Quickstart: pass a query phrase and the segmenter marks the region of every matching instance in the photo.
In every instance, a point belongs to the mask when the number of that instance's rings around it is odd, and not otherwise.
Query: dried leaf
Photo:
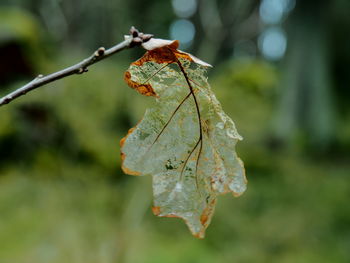
[[[132,63],[125,75],[125,79],[129,86],[144,95],[156,97],[156,105],[152,108],[147,109],[143,119],[134,128],[130,129],[126,137],[121,140],[122,169],[126,173],[132,175],[153,175],[154,205],[152,209],[155,215],[165,217],[179,217],[184,219],[193,235],[200,238],[204,237],[205,230],[211,221],[218,195],[232,192],[234,196],[240,196],[246,189],[246,179],[242,161],[237,156],[235,152],[236,141],[243,139],[238,133],[232,120],[224,113],[220,104],[213,93],[207,81],[206,70],[210,65],[187,53],[178,50],[178,41],[152,39],[142,45],[147,51],[143,57]]]

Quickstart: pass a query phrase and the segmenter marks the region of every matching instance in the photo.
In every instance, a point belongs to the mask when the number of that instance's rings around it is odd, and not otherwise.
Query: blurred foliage
[[[0,58],[7,63],[0,63],[0,90],[6,87],[6,85],[16,80],[25,79],[32,76],[38,69],[38,64],[43,63],[44,57],[41,53],[41,49],[40,45],[42,44],[40,40],[41,30],[38,22],[30,13],[14,8],[0,8]]]
[[[46,87],[36,94],[30,94],[14,107],[5,107],[0,116],[0,146],[0,153],[2,166],[16,164],[20,167],[22,160],[24,168],[29,164],[33,166],[37,165],[42,168],[40,162],[50,170],[59,170],[60,164],[54,160],[64,157],[73,163],[79,161],[92,165],[96,165],[105,169],[107,173],[113,174],[117,169],[117,165],[119,153],[117,141],[132,123],[127,108],[132,106],[127,103],[131,92],[121,90],[125,86],[121,77],[123,72],[115,66],[107,62],[105,67],[94,67],[94,79],[90,79],[87,75],[82,77],[77,76],[52,85],[53,87]],[[9,153],[9,149],[14,150]]]
[[[289,39],[289,46],[284,63],[279,105],[275,126],[276,136],[287,144],[298,142],[298,147],[312,154],[327,153],[331,149],[342,148],[339,143],[338,131],[348,128],[343,126],[349,121],[348,93],[348,73],[345,73],[344,69],[350,60],[350,54],[348,46],[350,31],[350,18],[344,15],[344,10],[350,10],[350,2],[341,0],[315,2],[311,0],[298,1],[295,9],[286,22],[286,27]],[[344,103],[348,106],[343,107]]]
[[[217,62],[209,77],[213,89],[226,112],[231,116],[244,140],[237,145],[238,153],[245,163],[249,182],[247,192],[237,200],[229,196],[221,197],[205,241],[194,239],[180,220],[156,218],[151,212],[151,178],[126,176],[120,171],[119,140],[142,116],[145,109],[153,100],[138,95],[123,82],[123,73],[133,59],[142,54],[141,50],[126,51],[90,68],[89,73],[58,81],[26,95],[0,109],[0,262],[75,262],[124,262],[128,263],[161,262],[350,262],[350,211],[348,207],[350,164],[350,109],[348,101],[349,27],[348,0],[328,1],[329,6],[317,10],[317,18],[326,21],[319,29],[327,42],[323,47],[314,42],[321,36],[314,34],[310,35],[297,27],[313,30],[311,25],[305,26],[303,19],[313,13],[306,7],[297,10],[285,21],[290,39],[286,60],[273,64],[255,56],[231,57],[236,42],[243,38],[256,39],[259,26],[256,17],[258,1],[213,1],[200,1],[199,11],[193,19],[198,31],[192,51],[202,58]],[[0,87],[1,95],[19,86],[39,73],[46,74],[75,63],[101,45],[109,46],[119,41],[132,24],[166,39],[169,24],[174,17],[169,1],[82,1],[2,0],[0,14],[0,51],[9,38],[16,47],[11,55],[22,54],[17,61],[29,66],[24,74],[9,78]],[[331,139],[325,148],[311,140],[315,134],[316,123],[310,130],[310,117],[322,114],[327,107],[333,113]],[[319,96],[312,114],[302,108],[316,102],[312,97],[305,101],[303,95],[310,96],[307,83],[319,83],[320,77],[328,80],[323,89],[331,95],[331,103],[324,107]],[[290,123],[295,135],[282,137],[277,131],[278,126],[284,128],[286,116],[298,121]],[[285,105],[282,98],[288,98],[290,89],[299,94]],[[213,27],[206,31],[202,20],[210,16]],[[319,3],[309,0],[302,3],[313,6]],[[2,58],[1,65],[8,65],[9,61]],[[316,84],[312,90],[315,95],[319,91]],[[11,6],[22,8],[9,12]],[[248,16],[252,23],[243,23]],[[233,6],[235,15],[230,16]]]

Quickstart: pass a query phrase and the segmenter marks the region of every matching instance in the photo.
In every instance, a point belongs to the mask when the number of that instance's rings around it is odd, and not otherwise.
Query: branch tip
[[[75,74],[82,74],[88,71],[89,66],[98,62],[108,57],[125,49],[134,47],[139,46],[143,43],[151,39],[154,36],[150,34],[145,34],[141,32],[133,26],[130,29],[130,36],[127,36],[124,41],[106,50],[103,46],[99,48],[93,53],[93,55],[72,66],[48,75],[44,75],[40,74],[30,82],[18,89],[6,95],[0,99],[0,106],[10,103],[13,100],[27,93],[44,85],[52,82],[66,77]]]
[[[139,37],[134,37],[132,40],[131,44],[130,42],[130,47],[133,47],[141,45],[143,42],[143,40]]]
[[[142,38],[143,42],[146,42],[150,40],[153,36],[152,34],[143,34],[141,38]]]
[[[137,30],[133,25],[130,29],[130,36],[131,34],[134,38],[138,36],[139,34],[138,28]]]

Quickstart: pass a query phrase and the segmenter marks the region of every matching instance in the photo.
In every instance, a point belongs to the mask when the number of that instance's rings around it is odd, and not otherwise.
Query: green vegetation
[[[350,165],[329,159],[315,159],[295,151],[275,149],[268,143],[278,72],[264,62],[243,60],[224,66],[211,77],[211,83],[225,109],[236,121],[239,130],[246,138],[238,147],[239,153],[245,161],[249,182],[247,192],[238,199],[228,196],[221,197],[205,241],[194,239],[180,220],[155,218],[151,212],[151,185],[150,178],[123,175],[120,170],[119,140],[141,116],[147,103],[152,103],[152,99],[143,98],[127,87],[122,80],[123,67],[110,61],[95,66],[89,74],[63,80],[27,95],[9,106],[1,109],[0,121],[1,165],[0,190],[0,262],[147,262],[327,262],[347,262],[350,258],[347,249],[350,245],[350,213],[347,203],[350,186],[347,182]],[[16,149],[3,146],[5,142],[14,144]]]
[[[257,44],[262,24],[257,20],[260,1],[244,0],[203,0],[191,19],[197,32],[189,51],[215,66],[209,74],[209,81],[223,108],[234,121],[244,140],[237,145],[237,152],[244,162],[249,183],[246,193],[242,197],[223,196],[219,199],[214,217],[203,241],[193,238],[184,223],[174,218],[157,218],[151,213],[152,196],[151,177],[136,177],[124,175],[120,169],[119,140],[141,119],[147,106],[154,103],[153,99],[138,95],[123,82],[123,74],[131,62],[142,55],[141,49],[128,50],[91,67],[89,73],[70,77],[38,89],[0,108],[0,263],[189,263],[236,262],[241,263],[350,262],[350,211],[349,207],[350,143],[349,70],[350,56],[349,41],[350,31],[349,0],[320,1],[296,1],[296,7],[276,25],[284,30],[287,37],[286,57],[280,62],[267,62],[259,52]],[[2,0],[0,9],[0,96],[28,82],[34,75],[50,73],[79,61],[101,45],[108,47],[120,41],[131,25],[162,38],[169,38],[168,29],[177,18],[170,1],[153,0],[105,1],[74,1]]]

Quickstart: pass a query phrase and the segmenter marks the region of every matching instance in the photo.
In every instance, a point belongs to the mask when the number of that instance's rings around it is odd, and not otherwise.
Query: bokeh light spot
[[[178,17],[183,18],[188,18],[190,17],[196,12],[197,8],[197,1],[195,0],[172,0],[172,5],[175,13]]]
[[[270,60],[277,60],[281,59],[284,55],[286,50],[287,44],[287,39],[285,33],[278,27],[271,27],[263,32],[260,36],[259,39],[259,47],[264,57]]]
[[[277,0],[263,0],[260,6],[259,12],[262,20],[264,23],[271,24],[279,23],[281,21],[283,14],[283,6],[281,1]]]
[[[263,0],[261,3],[259,11],[260,16],[263,22],[267,24],[275,24],[280,23],[283,17],[283,15],[289,12],[294,8],[295,4],[295,0]]]
[[[170,25],[170,35],[171,39],[175,39],[180,41],[180,43],[181,47],[185,49],[189,47],[191,44],[194,38],[195,34],[195,28],[192,22],[186,19],[179,19],[175,21]]]

